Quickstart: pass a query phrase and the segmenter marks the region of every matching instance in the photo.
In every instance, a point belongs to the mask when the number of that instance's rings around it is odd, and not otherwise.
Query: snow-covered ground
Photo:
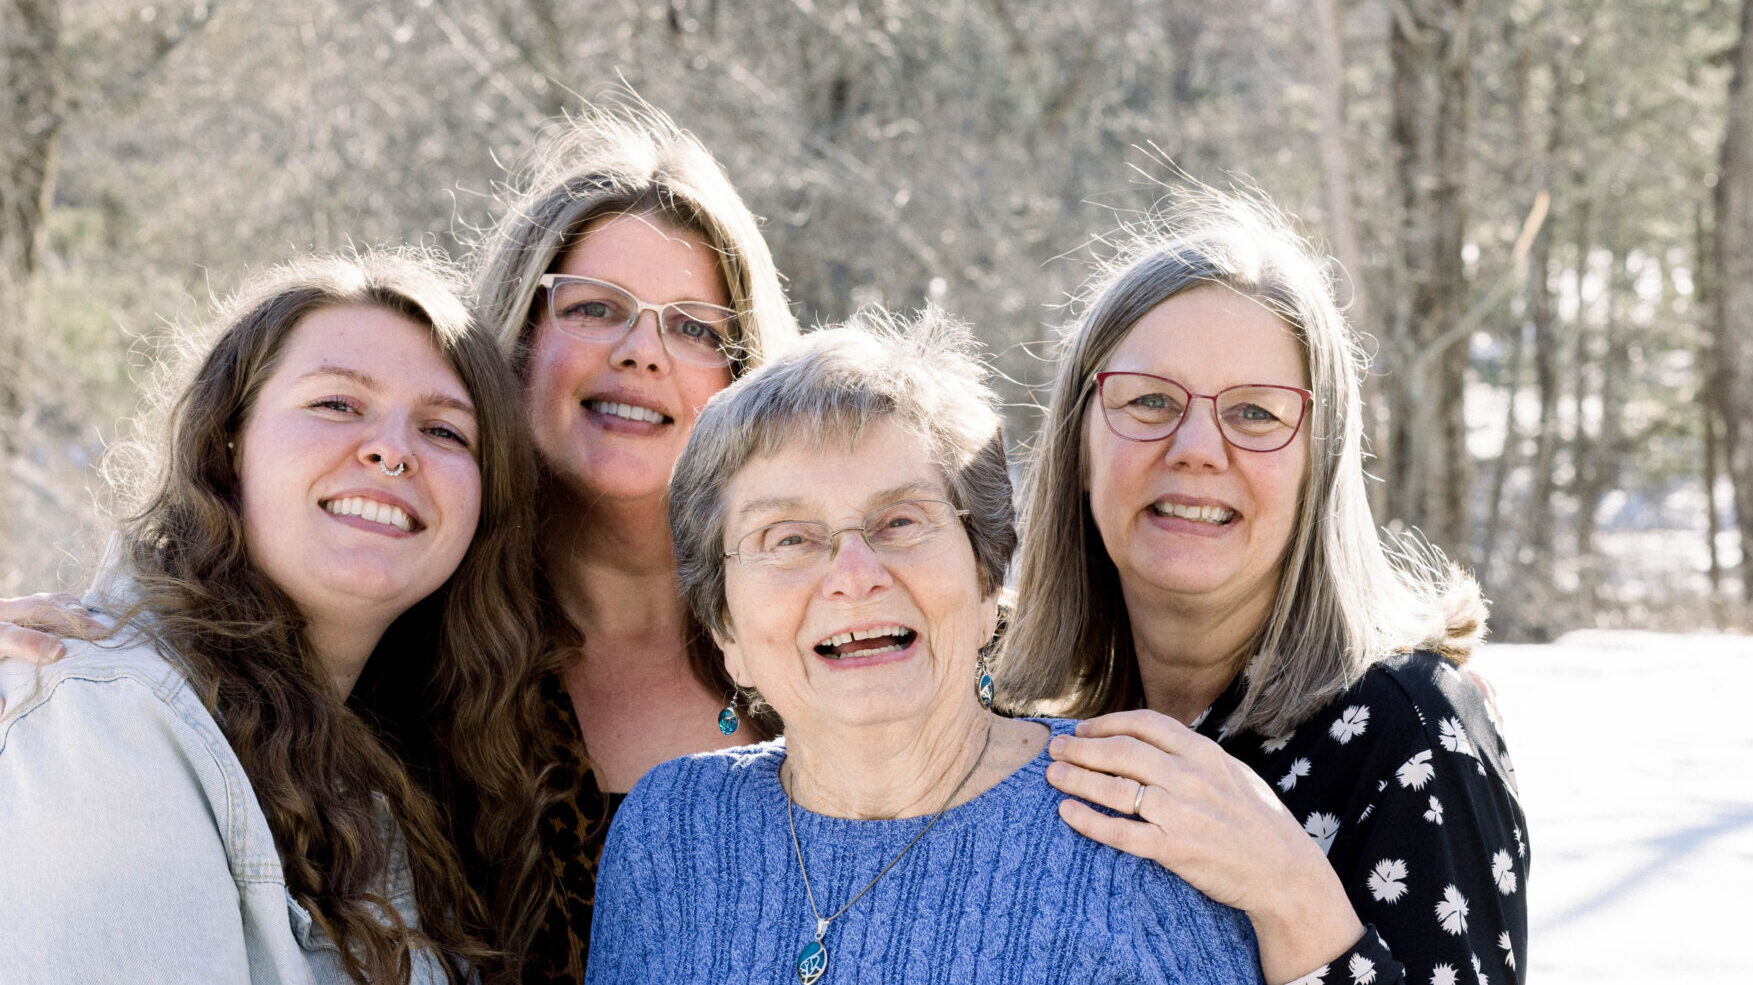
[[[1691,985],[1753,984],[1753,637],[1593,631],[1569,634],[1553,645],[1488,645],[1473,665],[1495,685],[1530,827],[1532,862],[1528,886],[1531,915],[1528,980],[1533,985],[1606,985],[1610,983],[1687,983]]]

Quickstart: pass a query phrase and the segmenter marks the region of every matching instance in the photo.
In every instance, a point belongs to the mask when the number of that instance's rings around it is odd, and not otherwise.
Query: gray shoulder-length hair
[[[1051,707],[1078,718],[1144,706],[1136,653],[1117,572],[1091,516],[1083,484],[1087,469],[1084,435],[1094,376],[1142,317],[1173,296],[1204,285],[1219,285],[1255,299],[1281,318],[1299,339],[1314,396],[1307,423],[1312,454],[1272,609],[1252,641],[1244,696],[1228,726],[1283,735],[1353,683],[1374,663],[1405,649],[1429,648],[1462,663],[1484,634],[1485,607],[1476,583],[1428,545],[1409,537],[1384,543],[1370,514],[1363,467],[1361,382],[1368,363],[1336,304],[1325,264],[1266,200],[1206,193],[1132,239],[1091,281],[1075,325],[1062,341],[1055,384],[1024,491],[1017,605],[1004,641],[999,684],[1006,700],[1019,707]]]
[[[911,321],[871,310],[860,312],[843,326],[811,332],[784,355],[711,398],[702,412],[671,480],[669,511],[682,592],[697,618],[715,633],[734,638],[725,605],[725,489],[747,463],[793,442],[854,442],[872,424],[891,419],[924,439],[928,454],[945,479],[950,503],[970,512],[964,523],[972,544],[983,596],[1000,590],[1016,540],[1013,504],[1000,419],[969,329],[929,307]]]
[[[480,323],[495,335],[521,377],[527,373],[527,356],[539,310],[539,277],[554,270],[592,221],[616,214],[651,215],[701,237],[719,256],[720,271],[738,319],[731,340],[733,377],[757,365],[799,333],[758,222],[707,148],[657,109],[635,100],[626,105],[590,109],[583,116],[560,123],[533,147],[521,177],[510,184],[508,208],[478,246],[475,270]]]

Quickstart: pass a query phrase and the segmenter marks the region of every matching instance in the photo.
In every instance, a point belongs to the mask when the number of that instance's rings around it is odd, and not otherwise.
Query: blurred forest
[[[249,271],[308,250],[413,241],[463,255],[496,208],[496,186],[550,119],[628,85],[711,146],[759,216],[805,325],[837,319],[868,301],[905,309],[931,300],[974,322],[1006,378],[1013,439],[1025,455],[1050,340],[1108,232],[1149,209],[1181,178],[1264,189],[1342,262],[1352,320],[1374,340],[1370,427],[1379,521],[1420,530],[1485,582],[1498,639],[1541,639],[1578,626],[1748,627],[1753,609],[1753,299],[1753,112],[1742,0],[1078,0],[409,0],[397,4],[313,0],[0,0],[0,594],[80,585],[104,530],[96,462],[133,413],[168,324],[196,319]]]

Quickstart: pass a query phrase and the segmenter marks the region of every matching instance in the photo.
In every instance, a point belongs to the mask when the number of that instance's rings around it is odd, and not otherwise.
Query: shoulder
[[[764,785],[771,780],[772,794],[782,796],[775,778],[785,755],[783,738],[757,744],[685,756],[658,764],[640,778],[617,811],[612,828],[611,840],[628,838],[628,830],[683,822],[707,814],[720,815],[722,805],[765,794]]]
[[[209,714],[189,688],[182,671],[146,640],[125,638],[118,642],[67,641],[67,655],[57,662],[41,667],[20,660],[0,660],[0,700],[4,700],[4,712],[0,714],[0,754],[5,752],[8,735],[32,719],[41,722],[49,713],[76,705],[90,713],[112,716],[129,714],[162,715],[180,719],[199,730],[216,729]]]
[[[1373,666],[1343,700],[1381,708],[1384,728],[1426,748],[1437,747],[1474,758],[1513,785],[1513,771],[1493,715],[1483,693],[1464,671],[1443,657],[1424,650],[1395,655]]]

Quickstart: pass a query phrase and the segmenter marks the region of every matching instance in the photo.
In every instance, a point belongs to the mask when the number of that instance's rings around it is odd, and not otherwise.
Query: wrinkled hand
[[[81,603],[77,597],[67,593],[39,593],[34,595],[17,598],[0,599],[0,658],[16,658],[39,664],[52,663],[65,655],[64,638],[92,639],[101,637],[107,630]]]
[[[1056,736],[1049,745],[1048,782],[1063,792],[1121,813],[1121,818],[1106,815],[1075,799],[1060,802],[1060,817],[1081,834],[1128,853],[1157,861],[1212,899],[1246,912],[1255,927],[1267,982],[1285,982],[1300,976],[1347,950],[1364,931],[1322,851],[1260,777],[1213,742],[1161,713],[1141,710],[1106,715],[1079,724],[1075,736]]]

